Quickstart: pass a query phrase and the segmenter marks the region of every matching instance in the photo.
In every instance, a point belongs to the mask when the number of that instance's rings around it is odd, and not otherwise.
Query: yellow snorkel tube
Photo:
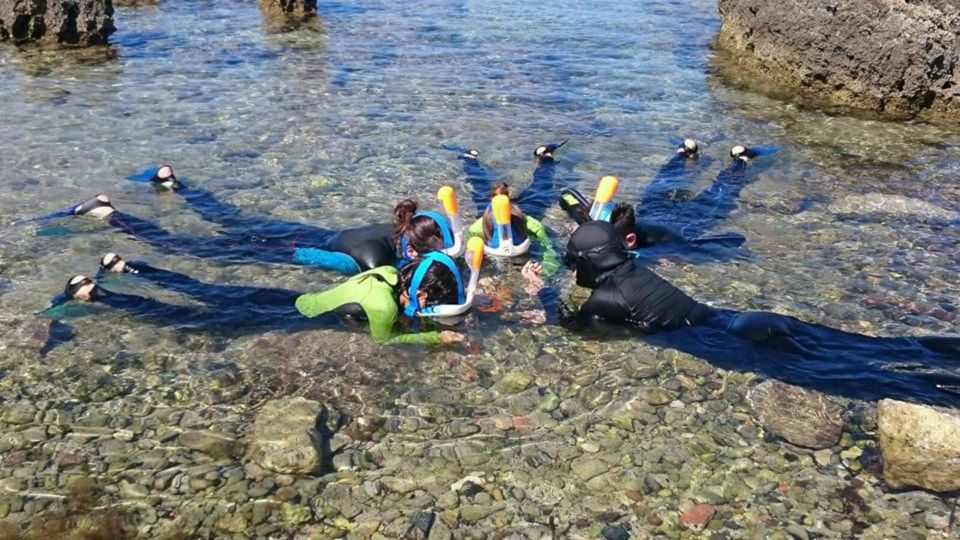
[[[590,211],[590,216],[592,220],[609,221],[615,203],[613,201],[618,189],[618,179],[612,176],[606,176],[601,179],[597,189],[593,204]]]
[[[493,234],[497,241],[496,248],[486,243],[483,250],[489,255],[510,257],[524,254],[530,249],[530,239],[526,237],[521,244],[515,246],[513,237],[511,204],[508,196],[500,194],[492,198],[491,203],[494,225]]]
[[[442,186],[437,193],[437,198],[441,204],[441,210],[449,221],[450,229],[453,239],[453,246],[442,251],[455,259],[464,253],[463,225],[459,212],[459,206],[457,197],[453,188],[449,186]]]

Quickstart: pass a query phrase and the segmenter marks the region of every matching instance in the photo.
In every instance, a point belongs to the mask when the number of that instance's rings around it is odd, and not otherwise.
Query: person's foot
[[[555,160],[553,153],[561,147],[566,144],[567,140],[565,140],[558,144],[539,145],[534,151],[534,158],[542,162],[549,162]]]
[[[161,166],[150,180],[151,184],[159,188],[176,191],[184,187],[183,184],[178,181],[174,173],[172,166],[168,165]]]
[[[118,255],[114,253],[108,253],[102,257],[99,263],[100,267],[106,272],[123,273],[127,268],[125,261]]]
[[[689,138],[683,140],[682,144],[677,148],[676,152],[679,154],[683,154],[685,157],[690,158],[697,156],[699,150],[699,146],[696,140],[690,139]]]
[[[115,210],[110,201],[109,197],[103,193],[79,205],[73,210],[73,214],[78,215],[86,215],[99,218],[105,218],[111,215]]]
[[[741,145],[736,145],[731,149],[730,154],[732,158],[736,159],[740,159],[744,161],[749,161],[757,156],[756,152],[748,148]]]
[[[81,300],[88,301],[92,299],[93,292],[96,286],[93,280],[82,275],[76,275],[69,279],[64,290],[64,295],[71,300]]]
[[[479,159],[480,153],[477,149],[470,149],[458,156],[462,159],[475,161]]]

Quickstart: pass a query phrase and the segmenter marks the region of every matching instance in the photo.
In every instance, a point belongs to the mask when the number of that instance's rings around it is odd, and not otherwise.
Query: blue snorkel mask
[[[464,313],[469,310],[472,305],[479,278],[479,272],[483,258],[483,242],[478,237],[470,240],[466,255],[466,259],[471,272],[468,286],[465,291],[459,269],[451,257],[441,252],[432,252],[425,256],[415,271],[407,291],[409,298],[409,303],[404,310],[404,314],[409,317],[453,317]],[[420,306],[418,295],[420,286],[427,272],[433,264],[441,264],[447,267],[455,277],[457,284],[457,304],[441,304],[429,306]]]

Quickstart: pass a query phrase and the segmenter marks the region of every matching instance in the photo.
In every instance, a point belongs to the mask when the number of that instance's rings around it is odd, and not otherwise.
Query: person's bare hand
[[[539,309],[537,310],[530,310],[518,312],[516,314],[520,319],[520,323],[531,324],[544,324],[546,321],[546,315],[545,310]]]
[[[544,282],[541,276],[542,272],[542,265],[535,261],[528,261],[521,270],[521,274],[528,283],[527,289],[531,294],[535,294],[544,287]]]
[[[447,345],[461,343],[465,342],[466,339],[464,335],[460,333],[452,331],[445,330],[439,332],[439,338],[441,343]]]

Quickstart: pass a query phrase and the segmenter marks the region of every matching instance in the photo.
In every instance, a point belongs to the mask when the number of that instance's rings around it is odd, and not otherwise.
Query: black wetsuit
[[[558,322],[573,328],[592,326],[597,322],[620,323],[654,336],[652,341],[697,355],[729,369],[753,369],[795,384],[806,384],[853,397],[872,399],[885,396],[960,406],[960,337],[871,337],[804,322],[792,317],[768,312],[740,312],[703,305],[625,254],[615,228],[607,222],[589,222],[573,233],[567,252],[587,255],[566,262],[576,265],[578,283],[592,289],[592,294],[577,312],[562,314]],[[540,294],[546,308],[563,307],[548,288]],[[860,381],[876,382],[877,387],[863,386]]]
[[[310,328],[336,328],[342,325],[342,318],[333,312],[312,318],[302,316],[294,305],[301,292],[283,289],[205,283],[183,274],[153,267],[143,262],[127,262],[126,273],[132,273],[171,290],[181,293],[203,302],[202,306],[169,304],[152,298],[117,292],[98,285],[94,290],[93,305],[105,305],[128,313],[139,319],[161,326],[175,326],[181,329],[233,335],[237,335],[274,330],[295,331]],[[44,313],[48,316],[61,319],[65,314],[58,309],[64,300],[62,299]]]
[[[656,177],[646,189],[640,203],[635,207],[638,220],[668,223],[685,238],[697,238],[708,232],[728,217],[737,207],[741,192],[749,183],[749,178],[746,174],[748,163],[742,159],[735,159],[727,168],[720,172],[709,188],[689,199],[681,195],[685,189],[683,179],[687,159],[680,155],[676,155],[663,167]]]
[[[539,221],[543,219],[547,209],[553,204],[557,197],[557,193],[554,187],[554,182],[556,163],[552,158],[537,159],[537,164],[533,172],[532,182],[516,197],[511,197],[513,203],[523,211],[525,215],[535,218]],[[472,188],[472,198],[476,206],[478,215],[483,216],[489,206],[493,185],[501,176],[475,159],[461,157],[464,173]]]
[[[325,259],[317,256],[313,250],[344,254],[352,258],[360,270],[395,264],[399,260],[393,245],[393,230],[391,224],[377,224],[337,231],[300,223],[251,217],[243,214],[239,208],[217,200],[214,196],[202,189],[186,186],[176,190],[204,220],[219,224],[224,228],[219,235],[210,237],[174,234],[146,220],[115,211],[108,220],[111,225],[162,251],[183,254],[235,263],[303,264],[324,266]]]

